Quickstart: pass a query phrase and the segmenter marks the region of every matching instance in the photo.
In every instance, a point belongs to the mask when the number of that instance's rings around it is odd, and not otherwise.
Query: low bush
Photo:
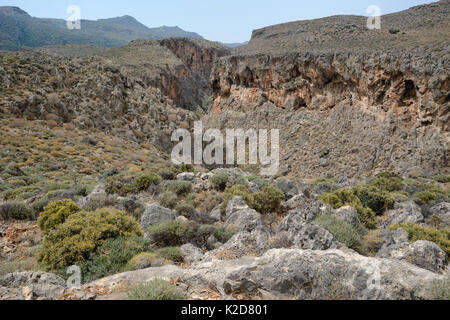
[[[185,181],[164,181],[161,185],[161,192],[172,192],[178,195],[178,196],[185,195],[191,192],[192,186],[193,185],[189,182]]]
[[[0,205],[0,218],[4,220],[33,220],[34,216],[32,211],[28,206],[23,203],[19,202],[8,202]]]
[[[362,186],[354,187],[353,191],[360,201],[363,206],[369,208],[378,215],[382,215],[384,211],[385,211],[391,208],[394,202],[394,200],[389,193],[378,188],[374,186],[364,185],[360,185]]]
[[[137,193],[137,188],[135,182],[136,174],[134,173],[125,172],[114,176],[108,177],[105,181],[105,191],[109,194],[117,194],[121,196],[126,196],[131,193]]]
[[[162,180],[162,179],[159,175],[152,173],[147,173],[149,174],[144,174],[137,177],[135,180],[136,189],[139,191],[144,191],[148,189],[151,185],[158,185]]]
[[[221,209],[224,213],[228,205],[229,201],[230,201],[236,196],[241,196],[248,206],[252,208],[256,205],[254,203],[254,198],[250,190],[250,189],[243,185],[236,185],[227,189],[224,193],[223,198],[224,196],[224,201],[222,205],[221,204]]]
[[[120,201],[120,205],[123,210],[129,215],[133,217],[138,221],[140,221],[142,216],[145,211],[145,208],[144,204],[137,200],[132,198],[125,198]]]
[[[363,245],[360,235],[354,227],[345,221],[335,216],[329,215],[321,215],[314,220],[315,223],[321,226],[330,232],[333,236],[335,240],[340,242],[344,244],[348,247],[355,250],[361,254],[367,254],[367,249]]]
[[[281,202],[285,200],[285,196],[283,191],[273,187],[267,186],[268,187],[263,187],[262,191],[254,194],[253,197],[254,201],[253,202],[253,208],[257,211],[263,214],[273,212],[279,209]]]
[[[149,252],[142,252],[135,256],[129,261],[128,265],[134,270],[139,270],[151,267],[157,267],[165,265],[169,262],[157,255],[157,254]]]
[[[219,193],[214,191],[208,191],[208,192],[197,194],[194,202],[194,206],[201,212],[207,214],[208,214],[214,209],[221,204],[224,200],[223,196]]]
[[[0,264],[0,278],[5,275],[19,270],[22,271],[30,271],[38,269],[38,265],[35,259],[31,257],[24,259],[20,260],[8,261],[1,261]]]
[[[124,272],[133,269],[128,263],[134,256],[145,251],[148,246],[148,241],[141,237],[134,237],[124,238],[120,237],[113,239],[107,239],[95,252],[91,253],[88,260],[81,267],[83,278],[83,282],[89,282],[112,275]]]
[[[141,228],[134,218],[127,216],[124,212],[112,210],[103,209],[91,212],[80,211],[72,214],[71,209],[64,206],[62,210],[66,210],[71,214],[67,217],[65,214],[57,215],[66,218],[65,222],[61,224],[55,223],[63,220],[62,218],[55,221],[49,219],[47,224],[43,224],[45,230],[50,230],[46,235],[42,243],[42,250],[39,252],[38,259],[42,267],[49,271],[65,269],[69,266],[76,265],[83,265],[92,255],[99,252],[106,240],[118,238],[141,237],[143,234]]]
[[[443,175],[438,175],[433,177],[433,180],[437,181],[435,182],[444,183],[450,183],[450,175],[445,175],[441,174]]]
[[[433,298],[434,300],[443,301],[449,301],[450,299],[450,277],[447,276],[447,278],[443,280],[439,281],[436,282],[433,289]]]
[[[169,247],[178,247],[184,244],[190,243],[201,248],[207,247],[207,239],[216,232],[216,228],[211,225],[202,225],[191,221],[187,222],[173,221],[168,221],[150,227],[147,232],[153,244],[160,248]],[[222,229],[219,233],[226,234]]]
[[[53,202],[46,206],[41,214],[38,220],[38,224],[40,228],[44,234],[48,234],[66,221],[70,216],[82,210],[71,200],[61,200],[59,201]]]
[[[176,178],[176,174],[172,171],[168,169],[160,169],[157,174],[164,180],[174,180]]]
[[[117,206],[119,203],[119,201],[117,197],[113,195],[109,195],[102,193],[98,193],[100,194],[91,195],[86,203],[84,204],[83,209],[86,211],[95,211],[95,210],[109,207],[113,208]]]
[[[423,227],[415,224],[408,223],[406,224],[397,224],[390,227],[390,230],[396,230],[399,228],[403,228],[408,234],[410,241],[413,242],[421,240],[430,241],[435,243],[442,248],[443,251],[446,252],[448,259],[450,256],[450,229],[440,229]]]
[[[219,174],[217,174],[211,177],[211,181],[213,185],[216,189],[220,191],[224,191],[226,187],[229,180],[230,176],[229,174],[221,173]]]
[[[166,247],[164,248],[158,249],[156,252],[157,255],[162,258],[176,263],[182,263],[183,261],[183,257],[179,248],[180,247]]]
[[[178,205],[177,205],[175,209],[175,210],[178,214],[183,216],[189,219],[194,215],[196,210],[195,209],[191,204],[186,203],[182,203]]]
[[[359,218],[361,223],[365,228],[370,229],[375,229],[377,225],[375,214],[371,209],[363,206],[360,199],[355,194],[352,190],[347,189],[343,188],[335,191],[331,193],[327,193],[320,196],[318,200],[322,200],[325,203],[336,209],[340,208],[344,206],[350,206],[356,209]]]
[[[184,300],[185,296],[178,288],[167,281],[160,279],[154,279],[147,283],[139,285],[132,289],[127,293],[129,300],[143,300],[156,301],[160,300],[164,301],[173,300]]]
[[[261,189],[265,188],[263,187],[268,187],[272,186],[272,182],[270,180],[261,178],[257,178],[253,180],[253,184],[254,183]]]
[[[166,208],[173,209],[177,206],[178,201],[178,197],[175,193],[168,191],[170,192],[165,192],[159,195],[158,200],[159,204],[164,207]]]
[[[389,177],[391,178],[383,177],[378,177],[376,178],[375,178],[370,181],[370,185],[375,187],[381,190],[388,192],[401,191],[403,188],[403,181],[401,178],[397,177]]]
[[[213,235],[219,242],[224,243],[228,242],[236,233],[235,230],[229,228],[221,227],[217,227],[214,231]]]

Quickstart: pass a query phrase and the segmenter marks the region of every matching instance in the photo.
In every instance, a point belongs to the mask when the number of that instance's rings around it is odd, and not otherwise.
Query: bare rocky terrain
[[[450,209],[449,124],[450,1],[446,0],[381,17],[382,30],[367,30],[365,17],[341,16],[289,23],[255,30],[248,45],[231,49],[214,42],[198,39],[179,38],[135,40],[124,46],[111,48],[73,45],[43,48],[35,51],[0,52],[0,300],[188,299],[369,300],[408,300],[449,299]],[[276,176],[260,176],[255,166],[221,168],[170,163],[171,133],[178,128],[191,129],[199,119],[206,128],[281,129],[281,169]],[[78,264],[82,272],[81,286],[73,289],[67,282],[66,268]],[[156,286],[155,278],[165,281]]]

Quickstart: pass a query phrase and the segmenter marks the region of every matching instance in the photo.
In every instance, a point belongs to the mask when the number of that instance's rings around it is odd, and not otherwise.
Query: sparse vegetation
[[[128,299],[131,300],[169,300],[184,300],[185,296],[180,291],[177,287],[166,281],[161,279],[154,279],[147,283],[135,287],[128,292]]]
[[[450,229],[439,229],[423,227],[418,225],[407,223],[409,224],[397,224],[390,227],[390,230],[397,230],[398,228],[402,228],[408,233],[410,242],[422,240],[430,241],[435,243],[441,247],[447,255],[447,257],[450,257]]]

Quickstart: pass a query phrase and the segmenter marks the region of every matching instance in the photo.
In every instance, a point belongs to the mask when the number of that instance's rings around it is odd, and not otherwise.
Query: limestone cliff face
[[[212,113],[204,120],[210,126],[228,126],[280,128],[282,136],[282,165],[290,169],[293,175],[306,177],[329,173],[347,175],[369,174],[375,171],[388,169],[411,175],[430,174],[449,170],[448,150],[450,118],[450,87],[448,67],[448,50],[436,58],[431,48],[419,48],[420,54],[406,53],[396,55],[382,52],[366,53],[317,53],[313,54],[305,53],[238,55],[222,58],[216,63],[211,76],[214,98]]]
[[[229,50],[224,47],[205,40],[195,40],[184,38],[171,38],[159,40],[160,45],[170,50],[182,63],[175,69],[175,73],[162,74],[162,89],[166,91],[168,95],[178,106],[190,108],[197,106],[202,106],[202,101],[206,96],[210,96],[212,93],[209,81],[210,74],[213,67],[214,63],[218,58],[229,54]]]

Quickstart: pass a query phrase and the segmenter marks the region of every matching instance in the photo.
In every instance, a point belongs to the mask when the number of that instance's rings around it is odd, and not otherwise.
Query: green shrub
[[[335,240],[340,242],[344,244],[348,247],[355,250],[361,254],[367,253],[367,249],[363,247],[362,241],[360,235],[354,227],[345,221],[335,216],[329,215],[321,215],[314,220],[315,223],[321,226],[330,232],[333,236]]]
[[[135,270],[139,270],[151,267],[157,267],[165,265],[169,262],[157,255],[157,254],[149,252],[142,252],[135,256],[130,260],[128,264],[131,268]]]
[[[172,192],[178,195],[179,196],[184,195],[190,193],[192,188],[192,184],[190,182],[182,181],[164,181],[161,185],[161,191],[164,192]]]
[[[24,203],[18,202],[8,202],[0,205],[0,218],[4,220],[33,220],[34,216],[31,209],[26,205]]]
[[[423,204],[428,204],[434,202],[438,200],[438,194],[434,192],[429,190],[426,190],[415,194],[414,196],[416,200],[417,201]]]
[[[5,261],[1,261],[0,264],[0,278],[5,275],[19,270],[22,271],[32,271],[37,269],[38,265],[35,259],[33,258],[28,258],[21,260]]]
[[[161,247],[174,246],[179,246],[183,244],[183,238],[188,230],[187,224],[179,221],[169,221],[165,222],[151,226],[147,232],[154,243]]]
[[[186,204],[193,206],[195,206],[195,201],[197,196],[196,193],[191,193],[187,195],[184,200],[183,203]]]
[[[213,234],[214,236],[219,242],[224,243],[228,242],[236,233],[235,230],[229,228],[221,227],[217,227],[214,232]]]
[[[156,252],[157,255],[162,258],[176,263],[182,263],[183,261],[183,257],[179,248],[180,247],[166,247],[164,248],[158,249]]]
[[[207,214],[209,213],[218,206],[224,201],[223,196],[219,193],[215,191],[208,191],[208,192],[197,194],[194,202],[194,206],[201,212]]]
[[[208,225],[202,225],[191,221],[187,222],[173,221],[167,221],[150,227],[147,232],[149,234],[150,238],[155,245],[161,248],[168,247],[177,247],[185,244],[190,243],[198,247],[205,247],[208,239],[216,230],[214,226]]]
[[[164,180],[174,180],[176,178],[176,174],[172,171],[168,169],[162,169],[158,171],[158,175]]]
[[[62,224],[72,215],[82,210],[71,200],[61,200],[59,201],[53,202],[46,206],[40,216],[38,220],[38,224],[43,233],[47,234]]]
[[[195,169],[193,165],[192,164],[188,164],[182,163],[179,167],[178,169],[183,173],[189,172],[194,173],[195,171]]]
[[[399,228],[403,228],[408,234],[410,242],[413,242],[421,240],[430,241],[435,243],[443,249],[446,253],[448,258],[450,255],[450,229],[440,229],[423,227],[415,224],[408,223],[406,224],[399,224],[393,225],[388,229],[392,230],[396,230]]]
[[[135,177],[136,179],[135,173],[130,173],[126,172],[114,176],[108,177],[105,181],[105,191],[109,194],[117,194],[121,196],[126,196],[129,194],[138,192],[135,182]]]
[[[394,200],[389,193],[378,188],[374,186],[364,185],[356,187],[352,190],[360,200],[363,206],[369,208],[378,215],[382,215],[384,211],[385,211],[391,208],[394,202]]]
[[[143,213],[145,212],[145,206],[139,201],[135,199],[131,198],[125,198],[120,201],[120,202],[121,209],[125,210],[125,212],[129,215],[133,217],[138,221],[140,221]]]
[[[141,300],[156,301],[160,300],[164,301],[175,300],[184,300],[185,297],[178,288],[167,281],[160,279],[154,279],[147,283],[137,286],[129,291],[127,295],[129,300]]]
[[[177,206],[178,201],[178,197],[175,193],[168,191],[170,192],[165,192],[159,195],[158,200],[159,204],[164,207],[166,208],[173,209]]]
[[[216,189],[221,191],[225,190],[226,187],[229,180],[230,176],[229,174],[221,173],[219,174],[217,174],[211,177],[211,181],[213,185]]]
[[[96,252],[91,253],[88,260],[81,267],[83,278],[83,282],[89,282],[112,275],[124,272],[133,268],[128,263],[134,256],[145,251],[148,246],[148,241],[141,237],[134,237],[124,238],[120,237],[113,239],[107,239],[102,246],[97,249]]]
[[[144,235],[138,223],[131,217],[120,211],[108,210],[104,209],[93,212],[87,212],[81,211],[74,213],[67,217],[64,223],[60,224],[49,224],[53,229],[45,237],[42,243],[42,249],[38,256],[38,260],[46,270],[60,270],[72,265],[82,265],[94,254],[98,253],[99,250],[107,240],[121,237],[126,238]]]
[[[273,212],[279,209],[281,202],[285,200],[284,192],[274,187],[266,186],[268,187],[263,187],[262,191],[254,194],[253,196],[254,200],[254,209],[259,212],[263,214]]]
[[[221,204],[221,209],[224,213],[228,205],[229,201],[230,201],[236,196],[241,196],[248,206],[252,208],[255,206],[254,202],[254,198],[252,194],[251,193],[250,189],[243,185],[236,185],[227,189],[224,194],[224,201],[222,205]]]
[[[183,203],[176,206],[175,210],[178,214],[183,216],[189,219],[193,216],[196,210],[195,209],[191,204]]]
[[[447,277],[446,279],[439,281],[436,282],[433,289],[434,300],[443,301],[449,301],[450,299],[450,277]]]
[[[98,194],[92,195],[91,195],[86,203],[84,204],[83,209],[86,211],[94,211],[98,209],[106,208],[107,207],[112,207],[110,208],[116,207],[119,203],[119,201],[117,197],[113,195],[109,195],[101,193]]]
[[[1,199],[2,197],[5,201],[9,201],[18,199],[25,200],[30,198],[38,194],[41,190],[39,187],[35,186],[24,186],[26,187],[22,187],[14,189],[9,189],[1,193]]]
[[[382,190],[389,192],[400,191],[403,189],[403,181],[401,178],[397,177],[385,178],[387,177],[378,177],[370,181],[370,185]]]
[[[345,189],[340,189],[333,192],[324,194],[319,197],[319,200],[321,200],[325,203],[336,209],[340,208],[344,206],[350,206],[356,209],[360,221],[363,226],[368,229],[375,229],[377,225],[375,214],[371,209],[363,206],[360,199],[354,194],[353,190],[349,190],[344,188]]]
[[[149,174],[145,174],[141,175],[135,179],[136,189],[139,191],[144,191],[148,189],[151,185],[158,185],[162,180],[162,179],[159,175],[152,173],[147,173]]]
[[[401,178],[398,174],[391,172],[387,171],[383,171],[385,172],[382,172],[376,175],[377,178],[384,178],[388,179],[393,178]]]
[[[441,174],[443,175],[438,175],[433,177],[433,180],[437,181],[435,182],[444,183],[450,183],[450,177],[449,175],[445,175]]]

